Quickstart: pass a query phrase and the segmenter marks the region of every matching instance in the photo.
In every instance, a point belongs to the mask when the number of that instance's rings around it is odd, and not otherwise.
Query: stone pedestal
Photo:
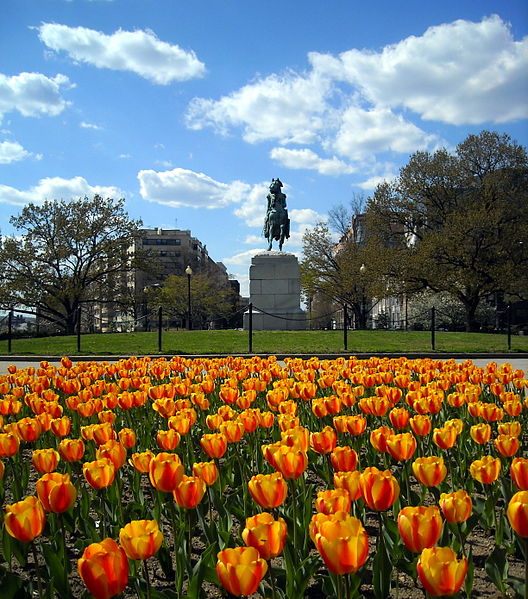
[[[277,251],[266,251],[253,256],[250,268],[250,302],[253,306],[252,323],[253,330],[307,330],[306,312],[300,309],[300,273],[298,261],[294,254]],[[249,314],[247,311],[244,315],[244,329],[249,329]]]

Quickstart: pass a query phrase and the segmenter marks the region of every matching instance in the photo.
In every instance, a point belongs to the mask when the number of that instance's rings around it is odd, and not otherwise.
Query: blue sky
[[[188,229],[206,245],[213,260],[223,262],[247,294],[248,269],[252,255],[266,248],[261,234],[267,188],[273,176],[284,181],[293,233],[283,248],[300,256],[303,230],[324,218],[331,207],[347,203],[357,194],[369,195],[380,180],[393,178],[416,149],[453,148],[469,134],[488,129],[508,133],[521,144],[528,146],[528,3],[524,0],[426,2],[422,1],[221,0],[3,0],[0,28],[0,233],[13,234],[8,220],[28,202],[101,195],[126,198],[128,213],[150,227]]]

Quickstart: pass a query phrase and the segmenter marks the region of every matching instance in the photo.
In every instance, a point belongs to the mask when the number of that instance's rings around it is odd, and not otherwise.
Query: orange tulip
[[[213,485],[216,481],[218,477],[219,472],[217,467],[214,461],[210,461],[208,462],[202,462],[194,463],[192,467],[193,475],[201,478],[207,486]]]
[[[23,542],[28,542],[32,541],[42,533],[45,525],[45,514],[44,507],[38,498],[33,496],[29,496],[24,499],[13,504],[6,506],[6,512],[4,522],[5,528],[11,536]]]
[[[473,505],[472,504],[472,500],[468,493],[462,489],[455,492],[447,493],[442,493],[440,496],[439,504],[445,519],[451,523],[458,523],[466,521],[471,514]]]
[[[216,572],[223,587],[231,594],[237,596],[251,595],[256,591],[268,568],[266,561],[260,557],[258,550],[253,547],[238,547],[225,549],[217,554]]]
[[[221,457],[225,454],[227,447],[227,440],[226,436],[222,433],[212,433],[210,434],[204,434],[200,440],[200,444],[205,453],[211,458],[217,459]]]
[[[0,458],[5,458],[10,457],[14,455],[18,452],[20,443],[18,436],[12,433],[5,432],[0,434]]]
[[[413,474],[418,481],[425,486],[431,487],[436,486],[444,480],[447,474],[447,469],[442,457],[433,456],[417,458],[412,465]]]
[[[354,470],[356,471],[347,471],[334,473],[333,479],[335,487],[345,489],[348,491],[351,501],[355,501],[361,497],[361,490],[359,481],[361,475],[360,471]]]
[[[249,492],[256,503],[263,508],[270,509],[280,506],[285,500],[287,493],[287,484],[284,478],[280,472],[273,472],[275,473],[265,475],[263,474],[257,474],[250,479],[248,485]]]
[[[47,448],[43,449],[37,449],[32,451],[32,464],[39,474],[49,473],[55,470],[60,458],[59,452],[51,448]]]
[[[149,473],[149,468],[150,462],[154,454],[151,450],[147,450],[143,452],[133,453],[129,460],[129,464],[133,466],[138,472],[143,473]]]
[[[518,535],[524,538],[528,538],[528,491],[525,490],[515,493],[508,504],[507,515],[510,525]]]
[[[476,480],[484,484],[491,484],[498,479],[501,468],[501,463],[499,458],[494,458],[489,455],[481,457],[483,458],[473,461],[470,465],[470,475]]]
[[[468,567],[468,561],[464,556],[459,562],[454,551],[448,547],[434,547],[424,549],[421,554],[417,566],[417,571],[419,579],[427,592],[433,596],[451,596],[458,592],[462,586],[465,578]]]
[[[106,458],[102,458],[91,462],[87,462],[83,464],[83,474],[88,483],[95,489],[99,489],[108,487],[114,482],[116,471],[115,467],[112,461]]]
[[[480,423],[470,427],[470,435],[473,440],[474,441],[479,444],[484,444],[489,442],[491,435],[491,426],[486,423]]]
[[[513,481],[519,490],[528,491],[528,459],[526,458],[518,457],[513,459],[510,468],[510,474]]]
[[[300,477],[306,469],[308,465],[308,459],[307,454],[298,448],[280,444],[275,444],[262,447],[267,461],[278,471],[282,474],[285,479],[296,479]]]
[[[85,447],[83,439],[62,439],[59,444],[58,450],[61,457],[63,459],[67,462],[74,462],[79,461],[84,457]]]
[[[77,497],[77,490],[71,482],[69,474],[62,474],[55,472],[44,474],[36,483],[36,488],[37,494],[46,511],[56,513],[62,513],[68,510],[74,504]]]
[[[360,521],[356,518],[341,512],[325,519],[321,518],[315,527],[311,526],[315,545],[327,567],[332,572],[339,575],[356,572],[361,568],[368,558],[368,536]],[[318,517],[313,516],[312,521]]]
[[[519,438],[515,436],[507,435],[499,435],[494,441],[494,445],[498,453],[505,457],[511,457],[516,454],[519,449],[520,445]]]
[[[318,512],[326,514],[329,514],[342,511],[343,512],[349,512],[351,507],[351,496],[345,488],[337,488],[335,489],[326,490],[318,492],[315,501],[315,507]]]
[[[2,480],[4,476],[5,470],[5,466],[3,462],[1,460],[0,462],[0,480]]]
[[[309,446],[310,442],[310,431],[306,428],[301,426],[297,426],[281,432],[281,442],[286,445],[291,446],[295,446],[305,452],[308,451]]]
[[[276,521],[271,514],[267,512],[263,512],[252,517],[246,518],[245,528],[242,532],[242,538],[247,545],[257,549],[261,557],[268,560],[281,554],[285,544],[287,532],[287,526],[285,520],[279,517]]]
[[[488,422],[494,422],[502,420],[504,417],[504,411],[494,403],[481,403],[480,408],[479,414],[482,418]]]
[[[178,446],[180,442],[181,438],[180,434],[174,429],[170,429],[166,430],[158,430],[156,440],[159,448],[165,451],[170,451],[175,450]]]
[[[447,449],[452,448],[455,444],[457,440],[457,429],[453,426],[446,426],[439,428],[435,428],[433,431],[433,440],[436,445],[441,449]]]
[[[390,472],[389,470],[381,471],[375,467],[369,467],[362,472],[360,478],[360,485],[362,497],[369,508],[378,511],[382,511],[386,510],[393,505],[399,495],[400,489],[398,482]]]
[[[184,469],[182,463],[178,455],[173,453],[162,452],[152,457],[149,464],[149,478],[153,487],[160,491],[167,492],[173,492],[183,477]]]
[[[173,492],[174,499],[179,506],[187,509],[191,509],[197,506],[203,498],[207,487],[203,479],[197,476],[189,476],[183,475]]]
[[[404,408],[393,408],[389,413],[389,418],[391,423],[394,428],[398,430],[406,428],[409,424],[410,418],[410,414],[408,410]]]
[[[397,523],[400,536],[406,547],[412,552],[420,553],[423,549],[433,547],[438,541],[442,531],[443,523],[439,509],[435,506],[420,506],[416,507],[408,506],[400,510],[397,519]]]
[[[394,434],[389,436],[386,441],[387,450],[394,459],[398,461],[402,461],[410,459],[416,451],[417,443],[415,438],[411,433],[407,432],[407,433]]]
[[[500,422],[497,426],[497,430],[498,434],[502,434],[519,437],[522,429],[521,425],[519,421],[511,421],[507,422]]]
[[[233,420],[231,421],[227,421],[221,424],[219,428],[220,433],[223,433],[228,443],[235,443],[239,442],[243,435],[245,431],[244,426],[242,422],[237,420]]]
[[[310,434],[310,447],[316,452],[320,454],[326,454],[331,452],[335,449],[337,442],[337,436],[335,431],[331,426],[327,426],[318,432],[314,432]]]
[[[107,538],[99,543],[93,543],[85,549],[82,556],[78,561],[78,573],[92,595],[97,599],[108,599],[123,592],[128,582],[128,562],[125,550],[121,547],[111,538]]]
[[[56,437],[63,437],[67,436],[70,432],[71,428],[71,419],[67,416],[62,416],[61,418],[53,419],[50,424],[50,429]]]
[[[358,460],[358,456],[355,450],[348,446],[341,447],[336,447],[330,455],[331,463],[335,471],[352,471],[356,469]]]
[[[113,428],[111,423],[102,423],[98,424],[92,425],[91,434],[94,441],[98,446],[102,445],[108,441],[116,439],[116,434]]]
[[[126,460],[126,449],[118,440],[110,440],[99,446],[96,452],[96,458],[101,459],[106,458],[113,462],[116,470],[119,470],[124,464]]]
[[[160,531],[157,520],[136,520],[129,523],[120,529],[119,538],[119,542],[129,559],[138,560],[146,560],[155,554],[159,549],[163,541],[163,535]]]
[[[346,421],[347,431],[350,434],[354,436],[358,436],[364,433],[366,429],[367,422],[365,417],[361,415],[348,416]]]
[[[428,435],[431,431],[432,426],[431,421],[428,415],[424,414],[417,414],[410,419],[410,424],[412,432],[417,436],[424,436]]]
[[[136,443],[136,435],[135,431],[129,428],[122,428],[118,433],[118,438],[120,443],[127,449],[131,449]]]
[[[387,426],[383,426],[372,430],[370,434],[370,442],[373,447],[378,451],[383,453],[387,451],[387,440],[390,436],[394,434],[394,430]]]
[[[21,440],[27,442],[32,442],[38,439],[42,431],[42,427],[38,419],[29,417],[25,417],[27,418],[23,418],[16,423],[18,435]]]

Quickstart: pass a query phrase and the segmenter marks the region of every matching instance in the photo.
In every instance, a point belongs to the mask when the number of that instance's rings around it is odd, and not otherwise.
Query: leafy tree
[[[365,261],[364,246],[345,236],[337,244],[326,224],[320,223],[306,232],[303,237],[303,258],[300,265],[301,273],[301,284],[304,295],[309,301],[319,294],[327,298],[327,316],[333,309],[328,301],[337,303],[340,307],[345,305],[351,308],[359,328],[365,328],[367,320],[371,298],[375,296],[380,297],[384,291],[381,281],[371,276],[369,269],[361,268]]]
[[[206,328],[210,322],[221,321],[227,322],[232,313],[234,293],[226,278],[211,276],[205,273],[194,273],[191,278],[191,317],[193,328]],[[184,322],[188,319],[188,276],[169,275],[158,289],[151,289],[148,303],[151,308],[161,305],[169,319]]]
[[[368,254],[375,257],[369,267],[394,284],[402,293],[424,289],[450,294],[464,306],[465,326],[467,331],[478,330],[477,309],[481,301],[493,293],[500,292],[522,298],[528,297],[528,161],[526,150],[505,134],[484,131],[477,135],[471,135],[458,146],[454,155],[443,149],[432,153],[416,152],[401,170],[397,180],[379,185],[367,206]]]
[[[67,333],[74,333],[79,308],[83,302],[118,301],[127,288],[127,275],[139,266],[145,266],[142,257],[130,252],[133,241],[137,235],[141,222],[130,219],[124,208],[124,200],[104,199],[97,195],[92,199],[87,198],[69,201],[47,201],[40,205],[27,204],[18,216],[11,217],[10,222],[19,234],[3,238],[0,250],[0,269],[4,277],[0,289],[0,304],[3,308],[16,307],[36,311],[41,318],[53,322]]]
[[[428,330],[431,326],[431,309],[435,307],[435,325],[437,329],[460,330],[465,329],[465,310],[463,304],[455,297],[445,292],[436,293],[428,290],[414,294],[408,301],[408,321],[411,329]],[[481,326],[488,330],[495,328],[497,316],[493,305],[488,302],[481,302],[476,312],[476,317]]]

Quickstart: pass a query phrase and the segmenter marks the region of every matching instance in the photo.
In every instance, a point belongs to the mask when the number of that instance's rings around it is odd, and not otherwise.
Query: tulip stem
[[[60,526],[62,541],[63,556],[64,570],[64,582],[65,588],[70,594],[69,571],[69,562],[67,552],[66,536],[66,532],[64,524],[64,517],[62,513],[58,515]]]
[[[144,560],[143,563],[145,575],[146,587],[146,599],[150,599],[150,581],[148,569],[147,564],[147,560]]]
[[[272,567],[270,562],[269,569],[270,579],[272,591],[272,598],[275,599],[276,599],[276,590],[274,577]]]
[[[33,556],[34,559],[37,582],[38,593],[39,599],[43,599],[43,592],[42,585],[39,572],[39,565],[36,547],[36,543],[34,541],[31,543]]]

